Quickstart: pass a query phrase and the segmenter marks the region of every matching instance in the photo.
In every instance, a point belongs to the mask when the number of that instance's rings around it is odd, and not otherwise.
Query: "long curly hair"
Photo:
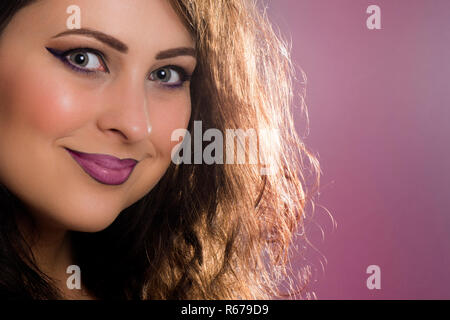
[[[314,196],[319,187],[320,167],[317,159],[305,146],[296,131],[293,120],[293,107],[300,106],[302,112],[307,115],[304,89],[294,93],[294,82],[298,73],[291,60],[287,42],[275,31],[265,12],[256,1],[238,0],[168,0],[195,40],[198,64],[191,80],[191,95],[192,111],[188,131],[193,135],[194,121],[201,120],[204,130],[214,128],[224,132],[228,129],[254,129],[258,139],[258,155],[277,167],[271,174],[264,173],[263,164],[242,163],[238,164],[171,164],[163,177],[147,195],[123,211],[109,227],[97,233],[71,232],[75,261],[82,271],[82,284],[98,299],[268,299],[280,296],[280,284],[287,279],[291,282],[290,292],[301,292],[309,274],[303,272],[303,277],[291,279],[289,275],[289,254],[293,241],[307,243],[305,227],[307,201],[313,203]],[[3,186],[0,198],[0,294],[7,298],[57,299],[62,297],[49,277],[39,270],[29,247],[15,222],[15,215],[25,215],[23,204]],[[16,12],[33,1],[16,1],[0,4],[0,32]],[[263,134],[265,129],[276,129],[279,134]],[[306,85],[306,75],[301,71],[301,84]],[[314,182],[307,188],[308,177]]]

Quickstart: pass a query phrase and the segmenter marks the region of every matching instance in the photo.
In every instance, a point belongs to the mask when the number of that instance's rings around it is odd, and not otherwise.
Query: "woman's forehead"
[[[135,0],[131,1],[115,0],[78,0],[74,5],[73,1],[63,0],[42,0],[36,2],[17,13],[17,23],[21,23],[21,28],[36,35],[43,34],[50,36],[75,28],[81,28],[95,30],[112,36],[120,40],[132,49],[148,46],[168,47],[185,46],[194,46],[194,42],[183,22],[167,0]]]

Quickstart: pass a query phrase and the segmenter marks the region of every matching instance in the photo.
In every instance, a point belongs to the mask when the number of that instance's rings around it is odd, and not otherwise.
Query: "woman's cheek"
[[[167,99],[166,102],[161,102],[156,105],[151,105],[149,114],[150,118],[150,123],[152,127],[152,133],[151,131],[152,141],[158,150],[162,153],[165,158],[170,159],[172,150],[180,141],[171,141],[172,133],[177,129],[186,129],[190,120],[191,108],[190,97],[189,95],[175,99]]]
[[[84,93],[75,86],[67,76],[60,70],[53,68],[33,68],[29,66],[24,66],[24,68],[6,75],[1,75],[1,77],[7,76],[9,80],[7,88],[2,92],[2,112],[5,117],[10,119],[10,121],[23,123],[38,134],[43,135],[49,138],[58,138],[59,135],[64,135],[75,129],[86,117],[86,111],[83,107],[83,101],[87,98]]]

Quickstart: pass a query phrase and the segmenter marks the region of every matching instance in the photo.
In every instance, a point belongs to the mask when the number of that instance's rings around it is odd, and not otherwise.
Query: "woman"
[[[276,36],[267,20],[252,2],[243,0],[196,1],[192,0],[142,0],[130,2],[115,0],[77,1],[79,26],[68,28],[72,1],[50,0],[16,1],[0,5],[0,180],[2,184],[0,227],[0,286],[3,297],[11,299],[261,299],[274,297],[282,275],[286,275],[287,253],[294,234],[304,227],[306,202],[313,196],[305,191],[304,158],[308,161],[318,187],[319,168],[316,160],[305,148],[295,133],[291,112],[293,72],[286,47]],[[184,129],[193,136],[194,121],[201,121],[203,130],[255,130],[258,134],[258,156],[276,167],[267,174],[267,162],[249,163],[195,163],[172,161],[173,155],[181,150],[180,139],[173,139],[174,130]],[[74,265],[81,270],[81,290],[67,287],[67,268]],[[182,148],[183,159],[189,151],[195,159],[199,149]],[[279,134],[260,134],[266,129],[275,129]],[[222,156],[227,157],[231,151],[227,148]]]

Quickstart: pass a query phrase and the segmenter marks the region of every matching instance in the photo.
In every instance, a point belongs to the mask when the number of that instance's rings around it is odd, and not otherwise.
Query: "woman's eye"
[[[170,87],[177,87],[182,85],[188,78],[185,71],[179,67],[172,66],[170,67],[164,67],[159,69],[152,72],[150,76],[150,80],[157,81],[162,83]]]
[[[103,54],[95,49],[85,48],[78,48],[65,51],[61,51],[51,48],[45,47],[49,52],[64,63],[77,72],[88,73],[104,72],[109,73],[109,69],[104,61]],[[184,68],[174,65],[167,65],[152,72],[148,78],[152,81],[156,81],[162,84],[162,86],[169,88],[179,88],[183,86],[184,82],[190,81],[192,76],[187,73]]]
[[[104,66],[101,60],[98,55],[90,52],[84,51],[76,51],[69,54],[67,54],[66,58],[68,62],[76,67],[83,69],[87,71],[106,71]]]

